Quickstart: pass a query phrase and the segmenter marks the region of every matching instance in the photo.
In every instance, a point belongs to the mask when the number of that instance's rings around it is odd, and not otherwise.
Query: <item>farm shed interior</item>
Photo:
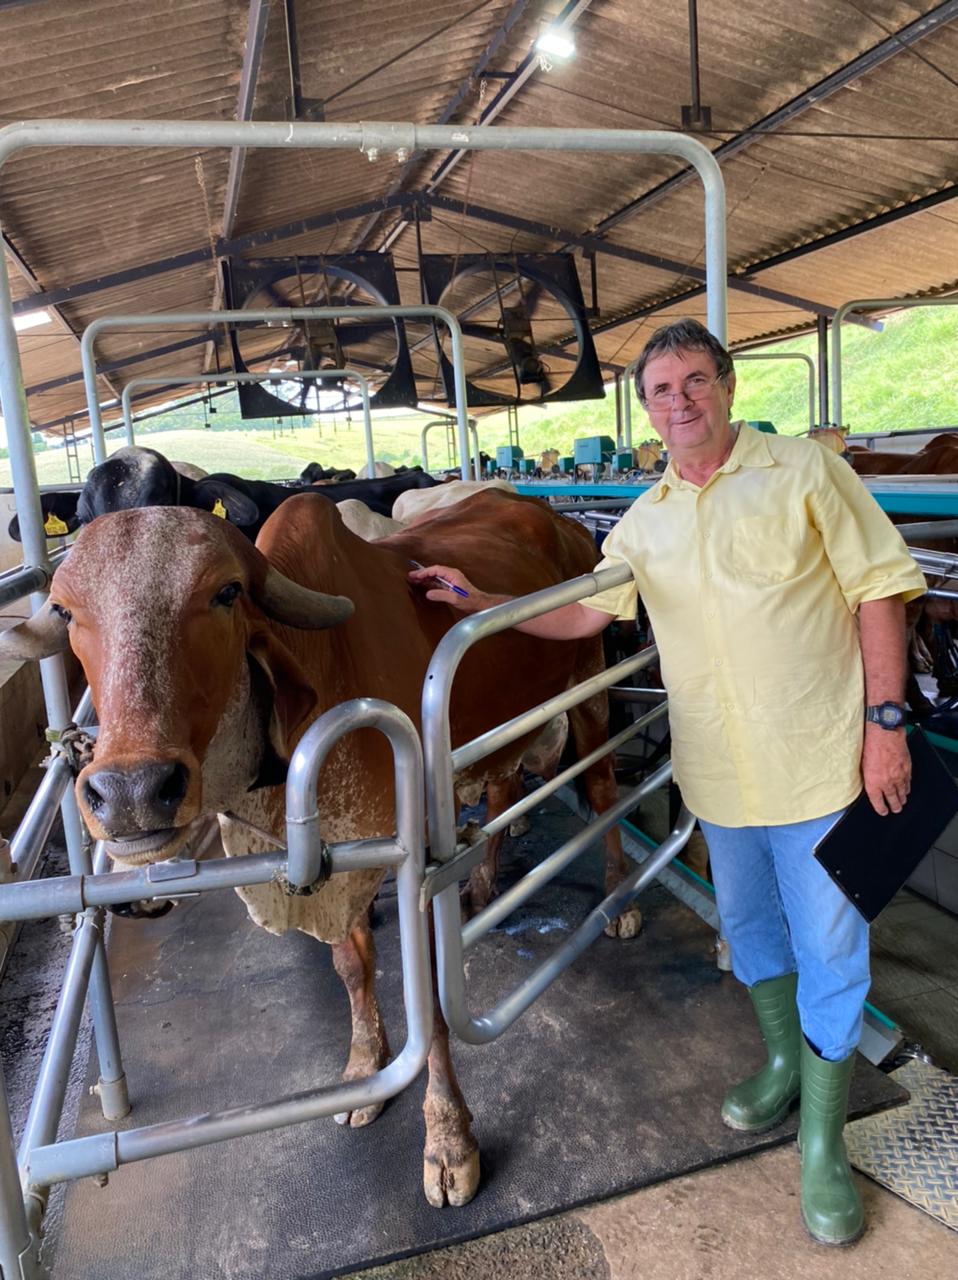
[[[667,158],[505,152],[391,153],[80,148],[24,151],[3,167],[0,208],[17,314],[50,309],[51,323],[19,333],[30,422],[37,429],[82,432],[86,417],[78,338],[93,320],[117,314],[207,310],[225,303],[222,261],[282,257],[289,265],[281,305],[337,303],[352,296],[352,281],[334,269],[347,253],[392,254],[399,302],[420,302],[419,251],[453,262],[477,253],[508,264],[515,255],[571,250],[583,298],[599,305],[590,325],[604,375],[623,371],[659,320],[682,313],[704,317],[701,195]],[[290,83],[288,31],[282,6],[214,4],[74,7],[39,0],[3,8],[4,48],[19,73],[4,80],[4,121],[38,118],[190,120],[386,120],[518,126],[676,129],[689,96],[688,14],[635,4],[571,4],[561,11],[578,44],[575,60],[546,68],[530,44],[560,10],[528,3],[447,6],[411,13],[407,6],[292,5],[299,84]],[[850,299],[949,294],[955,219],[951,213],[958,63],[952,6],[716,6],[698,11],[701,102],[712,107],[711,129],[697,134],[720,158],[728,194],[729,340],[736,349],[808,328]],[[133,375],[202,374],[218,367],[212,332],[129,331],[103,338],[99,394],[111,400]],[[466,376],[508,396],[514,381],[500,344],[466,334]],[[430,332],[407,328],[417,399],[435,403],[441,379]],[[390,371],[389,333],[349,344],[348,359],[384,381]],[[501,318],[502,301],[467,280],[455,306],[488,326]],[[551,315],[546,362],[551,380],[560,381],[573,345],[562,316]],[[245,340],[244,361],[261,366],[277,358],[276,332],[266,330]],[[171,398],[160,386],[136,395],[141,409]]]

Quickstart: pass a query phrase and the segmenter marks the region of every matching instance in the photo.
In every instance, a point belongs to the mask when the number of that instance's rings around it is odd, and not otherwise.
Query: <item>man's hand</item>
[[[866,723],[861,764],[864,788],[874,809],[883,816],[901,811],[909,795],[911,776],[911,762],[904,729],[887,730],[876,724]]]
[[[471,613],[488,607],[498,601],[479,591],[460,570],[450,566],[435,564],[408,571],[408,581],[416,586],[429,588],[426,592],[426,599],[449,604],[462,612]],[[453,584],[459,591],[450,590]]]

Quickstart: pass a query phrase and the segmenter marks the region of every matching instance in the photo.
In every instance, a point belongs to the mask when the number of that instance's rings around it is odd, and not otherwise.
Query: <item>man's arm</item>
[[[519,624],[513,629],[541,638],[557,640],[570,640],[596,635],[612,621],[611,615],[575,602]],[[423,585],[440,578],[466,592],[464,596],[442,587],[433,587],[426,592],[427,599],[446,603],[465,613],[475,613],[509,601],[515,597],[481,592],[457,569],[442,565],[429,565],[409,572],[408,577],[411,583]]]
[[[886,701],[903,703],[906,669],[905,606],[899,595],[882,599],[863,602],[859,608],[860,639],[864,670],[866,706],[874,706]],[[864,787],[875,810],[881,815],[902,810],[910,789],[911,765],[904,729],[889,730],[866,721],[861,765]]]

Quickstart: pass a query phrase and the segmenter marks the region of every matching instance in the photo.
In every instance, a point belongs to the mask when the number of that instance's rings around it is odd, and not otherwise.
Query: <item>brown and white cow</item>
[[[0,637],[0,653],[36,659],[71,645],[84,665],[101,725],[92,763],[78,776],[77,792],[85,821],[116,861],[126,865],[166,859],[182,851],[207,815],[230,813],[281,838],[284,832],[284,764],[308,725],[323,711],[355,696],[380,697],[398,705],[418,723],[423,676],[435,645],[460,615],[408,584],[408,561],[456,563],[482,588],[521,595],[591,570],[597,557],[590,535],[537,500],[489,491],[379,544],[364,543],[344,526],[334,504],[299,495],[282,504],[266,523],[255,547],[227,522],[193,508],[152,507],[106,514],[85,527],[53,580],[49,603],[30,621]],[[364,1077],[384,1066],[390,1053],[374,990],[375,958],[366,912],[384,874],[375,869],[335,877],[311,897],[292,897],[275,884],[239,890],[253,919],[275,933],[296,927],[331,945],[335,966],[349,992],[354,1034],[345,1079]],[[601,639],[548,643],[511,630],[476,644],[463,663],[452,694],[453,743],[461,743],[601,669]],[[384,737],[365,729],[342,740],[327,758],[318,785],[323,838],[330,841],[389,835],[395,830],[392,760]],[[425,1102],[424,1188],[430,1204],[465,1204],[477,1190],[479,1163],[470,1117],[449,1059],[447,1030],[438,1009]],[[498,753],[461,780],[466,787],[489,783],[490,814],[500,809],[528,740]],[[581,754],[607,735],[605,699],[592,699],[569,718]],[[585,775],[591,803],[600,812],[617,798],[609,757]],[[224,844],[231,855],[269,848],[236,822],[222,817]],[[607,839],[607,887],[622,879],[626,867],[616,834]],[[378,1107],[336,1118],[356,1126],[374,1120]],[[640,918],[633,908],[613,930],[628,937]],[[490,890],[488,871],[474,886],[479,899]]]

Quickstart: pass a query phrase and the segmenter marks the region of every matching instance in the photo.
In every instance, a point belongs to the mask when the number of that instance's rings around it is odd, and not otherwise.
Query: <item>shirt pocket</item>
[[[785,582],[797,575],[800,569],[804,543],[803,531],[798,521],[788,516],[766,515],[741,518],[735,521],[732,531],[732,573],[738,580],[760,586],[771,586]]]

